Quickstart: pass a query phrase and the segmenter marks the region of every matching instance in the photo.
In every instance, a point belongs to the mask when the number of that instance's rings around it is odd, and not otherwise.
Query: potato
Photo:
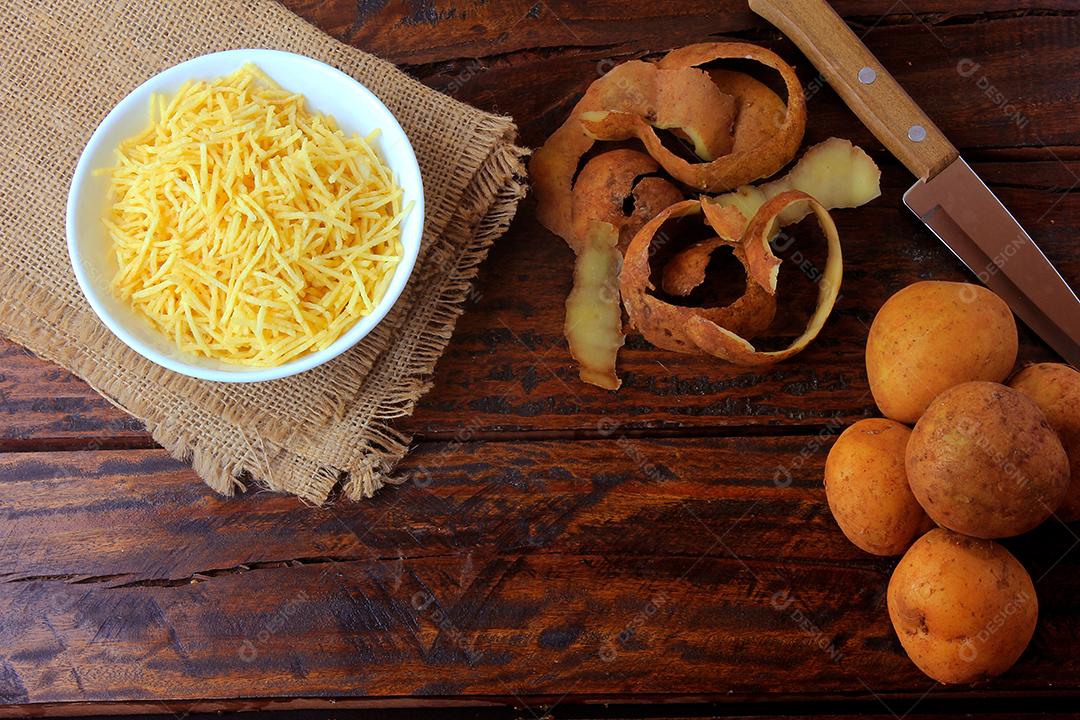
[[[898,564],[889,582],[887,600],[890,619],[904,649],[912,661],[927,675],[943,683],[967,683],[1001,674],[1010,668],[1024,651],[1033,635],[1038,615],[1038,602],[1030,576],[1019,562],[999,543],[964,536],[938,527],[914,543]]]
[[[1015,365],[1017,350],[1017,329],[1011,310],[998,296],[981,286],[951,282],[927,281],[913,284],[893,295],[878,312],[870,328],[866,351],[867,374],[874,399],[883,414],[900,422],[913,424],[938,394],[957,384],[977,380],[1002,382]]]
[[[1037,526],[1061,504],[1069,485],[1069,467],[1064,448],[1035,402],[1017,390],[992,382],[970,382],[952,387],[934,400],[914,428],[906,452],[906,468],[911,490],[929,515],[938,525],[979,538],[996,538],[1021,534]]]
[[[1080,519],[1080,372],[1064,364],[1052,363],[1041,363],[1025,367],[1008,384],[1032,398],[1042,411],[1062,442],[1069,460],[1071,477],[1069,489],[1063,502],[1056,512],[1059,517],[1066,522]]]
[[[825,487],[828,504],[837,523],[847,538],[862,550],[877,555],[898,555],[904,552],[916,537],[931,528],[932,524],[910,490],[905,472],[905,449],[911,432],[906,426],[888,419],[874,418],[858,421],[843,432],[830,450],[825,467]]]

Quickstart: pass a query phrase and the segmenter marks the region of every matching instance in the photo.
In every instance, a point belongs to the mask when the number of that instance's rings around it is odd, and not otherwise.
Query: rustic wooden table
[[[844,540],[826,509],[821,480],[826,448],[843,425],[874,413],[862,364],[867,325],[888,294],[919,278],[964,279],[963,267],[902,208],[900,194],[911,181],[786,40],[735,0],[659,3],[290,1],[293,10],[340,39],[395,61],[430,85],[475,105],[517,117],[525,145],[539,146],[601,67],[692,42],[736,37],[771,46],[796,65],[810,97],[807,142],[846,136],[869,150],[883,168],[883,196],[865,209],[837,213],[847,266],[842,299],[819,340],[795,360],[758,373],[702,359],[659,352],[632,337],[620,360],[625,385],[616,395],[579,383],[560,332],[572,254],[536,223],[531,198],[485,264],[477,290],[419,410],[402,426],[418,438],[405,468],[415,480],[366,502],[314,510],[289,497],[255,492],[231,500],[215,496],[132,421],[71,375],[7,342],[0,349],[0,711],[18,715],[298,708],[446,708],[478,717],[760,715],[906,715],[1070,713],[1080,708],[1080,556],[1074,527],[1050,526],[1009,544],[1037,579],[1041,617],[1031,648],[1005,677],[973,687],[938,687],[908,663],[888,623],[883,595],[893,561],[866,556]],[[1080,6],[1073,0],[1012,3],[1001,0],[849,0],[835,6],[1010,207],[1073,284],[1080,283],[1080,124]],[[1030,333],[1022,331],[1022,359],[1053,357]]]

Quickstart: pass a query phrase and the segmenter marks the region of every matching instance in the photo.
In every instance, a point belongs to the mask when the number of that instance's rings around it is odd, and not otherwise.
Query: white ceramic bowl
[[[392,114],[373,93],[341,71],[310,58],[286,52],[245,48],[197,57],[161,72],[131,92],[106,117],[92,135],[75,168],[67,204],[66,233],[73,270],[84,295],[102,322],[122,341],[145,358],[178,373],[207,380],[230,382],[251,382],[283,378],[316,367],[352,347],[380,322],[397,300],[408,281],[420,247],[424,215],[423,185],[418,164],[409,140]],[[403,254],[385,295],[372,313],[362,318],[329,347],[273,368],[247,368],[182,352],[166,337],[111,292],[110,284],[117,267],[102,220],[107,204],[108,176],[92,174],[95,169],[114,166],[119,143],[145,128],[149,120],[149,101],[152,93],[173,95],[185,81],[195,79],[210,80],[232,73],[246,63],[253,63],[284,88],[305,95],[309,109],[333,116],[346,134],[381,131],[377,146],[404,192],[404,203],[414,203],[401,226]]]

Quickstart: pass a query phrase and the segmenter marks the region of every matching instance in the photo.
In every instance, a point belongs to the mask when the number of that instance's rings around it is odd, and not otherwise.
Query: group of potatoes
[[[871,394],[885,418],[860,420],[842,433],[828,454],[824,485],[831,512],[847,538],[868,553],[886,556],[903,554],[888,585],[887,602],[891,622],[907,654],[923,672],[942,683],[966,683],[1001,674],[1016,662],[1034,634],[1039,605],[1029,573],[1005,548],[992,540],[1028,532],[1053,515],[1063,522],[1080,519],[1080,373],[1065,364],[1030,364],[1008,379],[1017,361],[1017,330],[1010,308],[990,290],[971,284],[930,281],[913,284],[891,297],[878,312],[870,330],[865,354]]]

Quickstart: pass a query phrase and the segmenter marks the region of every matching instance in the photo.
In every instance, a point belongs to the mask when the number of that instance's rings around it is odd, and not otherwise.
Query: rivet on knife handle
[[[749,0],[750,8],[785,33],[813,63],[829,83],[880,141],[919,179],[930,179],[957,158],[958,152],[933,123],[835,12],[825,0]]]

